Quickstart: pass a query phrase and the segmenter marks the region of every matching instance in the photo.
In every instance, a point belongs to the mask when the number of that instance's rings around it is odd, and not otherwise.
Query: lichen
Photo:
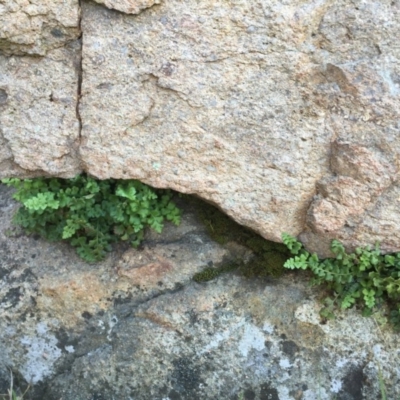
[[[230,242],[235,242],[251,250],[253,257],[248,261],[239,258],[227,260],[220,265],[215,267],[208,267],[193,277],[196,282],[202,282],[212,280],[224,273],[236,270],[244,276],[249,278],[256,277],[280,277],[285,271],[283,265],[286,260],[290,258],[290,254],[286,247],[282,244],[268,241],[256,233],[245,227],[241,226],[217,208],[196,198],[190,198],[189,201],[194,205],[198,218],[204,225],[210,237],[216,242],[222,245],[225,245]]]

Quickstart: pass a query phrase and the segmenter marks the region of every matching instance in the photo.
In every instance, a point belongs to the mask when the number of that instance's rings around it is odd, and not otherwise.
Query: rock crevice
[[[77,93],[76,112],[76,116],[78,121],[79,127],[78,126],[79,134],[78,132],[79,137],[78,141],[80,147],[81,143],[82,125],[82,120],[79,109],[80,105],[80,100],[82,93],[82,83],[83,75],[82,60],[83,56],[82,51],[83,33],[81,28],[82,18],[82,8],[81,6],[82,0],[78,0],[79,2],[79,23],[78,21],[79,30],[81,33],[78,39],[79,40],[80,50],[78,57],[77,55],[76,69],[78,77],[77,82]]]

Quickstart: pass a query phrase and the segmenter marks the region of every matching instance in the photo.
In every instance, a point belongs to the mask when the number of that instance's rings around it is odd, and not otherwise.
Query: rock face
[[[45,55],[48,50],[62,46],[68,41],[76,39],[80,34],[79,23],[80,15],[79,4],[79,0],[43,0],[39,1],[19,0],[2,0],[0,4],[0,52],[7,54],[20,54]]]
[[[140,251],[117,246],[105,262],[89,265],[78,259],[72,248],[60,243],[49,243],[34,237],[26,237],[9,224],[12,212],[18,206],[11,200],[10,189],[0,184],[0,393],[7,393],[12,370],[16,383],[14,388],[24,390],[30,381],[31,385],[24,400],[109,400],[113,398],[143,400],[181,399],[328,400],[368,400],[380,398],[380,383],[384,384],[388,400],[400,397],[399,348],[399,335],[390,331],[375,314],[373,318],[364,318],[354,311],[341,312],[336,319],[324,323],[319,317],[318,290],[311,288],[301,274],[288,274],[280,279],[248,280],[230,273],[210,283],[197,284],[190,278],[205,267],[218,266],[225,258],[242,256],[251,260],[241,247],[232,242],[224,247],[211,241],[202,225],[197,220],[191,205],[180,204],[185,211],[180,227],[168,225],[161,235],[149,231]]]
[[[5,0],[0,3],[0,167],[2,176],[16,176],[27,177],[41,175],[59,175],[63,177],[71,177],[81,171],[77,154],[80,132],[80,124],[77,112],[79,90],[81,50],[80,38],[80,8],[77,0],[54,0],[35,2],[24,0]]]
[[[80,57],[79,50],[80,46],[78,42],[71,42],[68,46],[49,51],[46,57],[5,57],[0,55],[0,68],[2,72],[0,77],[0,165],[5,176],[58,175],[68,177],[74,176],[80,171],[79,160],[77,156],[80,132],[80,124],[77,116],[76,107],[78,96],[78,83],[79,77],[77,69]]]
[[[144,9],[148,8],[156,4],[160,4],[162,0],[95,0],[97,3],[102,4],[111,9],[114,9],[125,13],[132,14],[136,14],[140,13]]]
[[[283,230],[298,235],[310,249],[327,256],[330,239],[337,238],[350,247],[380,242],[385,251],[400,251],[398,227],[400,222],[398,177],[400,142],[400,54],[396,39],[400,36],[400,1],[371,1],[326,0],[307,2],[302,0],[212,1],[97,0],[93,2],[81,1],[81,27],[73,23],[78,4],[73,3],[66,14],[54,1],[46,14],[50,23],[69,34],[47,36],[47,24],[30,36],[29,46],[12,44],[10,28],[2,28],[0,46],[6,56],[0,66],[0,108],[1,174],[27,176],[34,174],[68,176],[84,171],[100,178],[136,178],[152,185],[195,194],[217,205],[241,224],[251,227],[268,239],[279,240]],[[40,54],[42,77],[31,75],[27,84],[17,68],[9,73],[6,66],[21,52]],[[40,87],[44,97],[55,91],[61,105],[37,101],[40,96],[32,91],[18,92],[12,85]],[[82,65],[67,51],[81,30],[82,34]],[[52,51],[64,51],[63,68],[48,76],[45,69],[54,70]],[[12,2],[7,0],[0,12],[0,19],[9,21]],[[54,36],[60,39],[57,45],[66,47],[54,50]],[[18,63],[29,63],[29,56],[23,56]],[[22,5],[14,11],[30,9],[30,5]],[[14,28],[25,33],[17,23]]]

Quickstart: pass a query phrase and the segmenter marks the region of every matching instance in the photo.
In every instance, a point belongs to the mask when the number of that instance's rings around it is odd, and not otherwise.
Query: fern
[[[111,244],[119,240],[128,241],[134,246],[138,246],[144,237],[144,229],[148,226],[159,232],[163,229],[164,221],[168,220],[177,225],[180,221],[180,211],[171,200],[172,194],[169,190],[156,190],[136,180],[116,180],[112,179],[99,181],[85,175],[81,175],[74,178],[65,180],[56,178],[42,178],[21,180],[14,178],[1,180],[4,184],[17,188],[13,197],[22,204],[14,218],[15,223],[22,226],[28,233],[37,233],[49,240],[67,240],[75,247],[77,252],[85,261],[92,262],[102,260],[111,249]]]
[[[335,294],[334,299],[329,297],[324,300],[324,306],[321,311],[321,316],[328,318],[333,318],[333,309],[337,307],[345,309],[358,305],[363,309],[363,315],[367,316],[372,314],[373,308],[386,302],[388,306],[390,320],[396,329],[400,330],[400,253],[386,255],[382,255],[377,244],[374,249],[368,248],[357,248],[354,253],[348,254],[342,244],[336,240],[332,241],[331,249],[336,258],[320,260],[316,254],[310,254],[297,239],[285,233],[281,235],[284,243],[294,256],[284,263],[285,268],[308,270],[312,271],[314,277],[312,282],[319,285],[324,284]]]

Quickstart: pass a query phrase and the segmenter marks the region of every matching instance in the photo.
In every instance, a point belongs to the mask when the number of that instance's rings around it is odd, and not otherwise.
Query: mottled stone
[[[69,41],[77,39],[80,35],[79,22],[80,15],[79,0],[43,0],[39,1],[21,0],[3,0],[0,4],[0,52],[10,55],[15,54],[19,55],[23,54],[44,55],[51,49],[62,46]]]
[[[0,56],[0,156],[1,176],[15,176],[56,175],[66,177],[72,177],[80,171],[79,160],[77,154],[80,135],[80,124],[77,112],[80,48],[79,42],[72,42],[69,46],[49,51],[46,57],[20,56]]]
[[[335,176],[320,181],[317,185],[317,191],[324,197],[343,205],[349,209],[348,213],[355,214],[359,214],[363,212],[368,204],[371,202],[371,194],[367,186],[352,178],[347,176]]]
[[[398,178],[398,165],[396,158],[392,156],[388,159],[385,159],[385,154],[379,149],[371,149],[355,144],[335,141],[332,146],[331,165],[331,169],[335,176],[341,176],[350,177],[368,188],[372,197],[380,195],[385,190],[393,184]]]
[[[84,32],[83,51],[83,80],[80,110],[83,121],[81,155],[85,170],[98,177],[135,177],[155,186],[170,187],[182,192],[194,193],[216,204],[239,222],[256,230],[268,239],[280,240],[282,231],[331,239],[327,232],[333,232],[350,245],[357,235],[340,233],[350,215],[372,212],[379,199],[396,182],[399,150],[399,53],[393,39],[400,35],[398,3],[385,1],[378,6],[367,1],[357,4],[344,1],[324,1],[306,5],[296,0],[283,4],[278,1],[229,4],[223,1],[212,4],[171,0],[135,16],[113,13],[91,3],[84,4],[82,26]],[[318,189],[318,182],[332,180],[337,175],[355,179],[363,185],[362,193],[373,190],[371,197],[354,195],[351,207],[331,203],[328,210],[316,212],[312,199]],[[373,226],[360,228],[365,239],[380,230],[385,249],[400,250],[400,242],[394,245],[381,229],[379,220],[374,220]],[[333,212],[336,220],[334,224],[328,219]],[[345,159],[339,154],[347,146]],[[327,198],[321,203],[326,205],[333,199]],[[311,241],[304,241],[313,250]]]
[[[352,248],[370,243],[372,236],[380,234],[375,241],[382,239],[384,251],[397,249],[398,244],[393,245],[399,238],[396,231],[392,237],[382,238],[385,221],[371,224],[370,215],[375,215],[377,206],[382,202],[382,194],[391,193],[390,187],[398,180],[398,167],[396,159],[387,159],[385,154],[379,149],[368,149],[359,145],[335,141],[332,146],[331,163],[331,170],[335,177],[324,178],[317,185],[317,193],[308,211],[307,224],[311,231],[302,235],[302,239],[312,248],[322,255],[329,255],[329,244],[327,239],[339,239]],[[322,250],[321,245],[315,247],[313,241],[317,240],[317,235],[324,235],[325,250]],[[398,221],[398,216],[394,214],[392,218]],[[365,225],[366,220],[370,222],[370,226]],[[397,197],[391,201],[398,201]],[[370,238],[366,240],[368,233]]]
[[[225,275],[209,283],[197,284],[190,277],[206,266],[219,265],[224,258],[232,256],[234,242],[225,247],[211,241],[198,221],[192,205],[179,200],[185,212],[180,227],[168,224],[162,234],[147,232],[142,249],[127,249],[124,245],[116,246],[104,262],[88,264],[79,259],[72,248],[62,243],[51,243],[26,235],[9,223],[17,204],[11,200],[11,189],[0,184],[0,389],[5,394],[10,384],[10,368],[16,378],[14,388],[23,390],[31,383],[26,398],[34,400],[121,399],[248,399],[260,400],[281,399],[379,399],[382,381],[391,400],[400,397],[400,350],[399,335],[391,331],[378,313],[372,318],[363,318],[357,310],[338,311],[336,320],[323,321],[319,315],[320,305],[317,300],[323,293],[311,287],[302,273],[290,273],[279,279],[246,279],[234,274]]]
[[[270,239],[279,240],[282,228],[298,234],[303,228],[306,209],[317,179],[327,170],[327,160],[320,162],[329,151],[329,133],[320,128],[324,118],[322,114],[307,119],[297,74],[304,57],[273,23],[284,12],[277,3],[265,4],[265,11],[246,2],[233,7],[224,2],[218,2],[212,6],[191,1],[186,2],[170,1],[134,17],[105,11],[92,3],[84,4],[82,24],[83,32],[83,79],[80,111],[83,123],[81,154],[86,170],[98,177],[135,177],[155,186],[171,187],[182,192],[194,193],[215,203],[241,223],[252,227]],[[265,13],[271,14],[266,25]]]
[[[372,1],[324,0],[305,3],[301,0],[214,1],[180,0],[110,0],[82,1],[81,28],[78,2],[56,1],[39,5],[25,0],[8,0],[0,5],[0,51],[7,56],[0,63],[0,175],[47,175],[70,176],[82,170],[100,178],[136,178],[152,185],[195,194],[215,204],[240,223],[253,229],[269,239],[279,241],[283,231],[300,236],[308,248],[326,255],[330,240],[335,236],[348,246],[373,244],[378,240],[385,251],[400,251],[398,179],[400,144],[400,51],[396,40],[400,35],[400,2],[390,0]],[[80,59],[68,51],[82,29],[82,92],[79,85]],[[61,102],[70,99],[63,110],[42,100],[42,95],[51,96],[49,87],[55,88],[53,98]],[[9,54],[47,55],[45,59],[24,57],[16,59]],[[34,63],[38,65],[42,77],[35,75]],[[37,93],[20,88],[34,85]],[[9,62],[15,63],[14,70],[9,70]],[[351,189],[350,177],[357,183]],[[22,78],[19,66],[27,73]]]
[[[113,9],[129,14],[138,14],[143,10],[152,6],[155,4],[160,4],[162,0],[93,0],[100,4],[104,4],[107,8]]]
[[[310,210],[308,221],[314,232],[322,234],[327,233],[334,232],[336,233],[339,229],[343,227],[346,221],[347,214],[346,209],[344,206],[336,202],[323,199],[319,199],[313,202],[312,208]]]

